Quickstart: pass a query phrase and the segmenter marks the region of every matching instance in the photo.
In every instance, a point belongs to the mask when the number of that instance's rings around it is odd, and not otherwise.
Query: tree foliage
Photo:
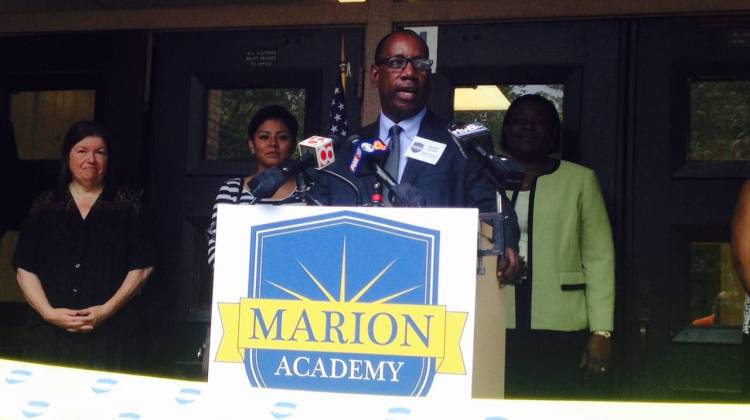
[[[226,160],[245,159],[249,158],[247,128],[250,121],[257,111],[266,106],[275,104],[285,106],[297,120],[299,125],[298,136],[304,134],[305,94],[305,89],[228,89],[221,92],[219,146],[218,159]]]
[[[719,161],[750,160],[750,81],[707,81],[691,83],[691,126],[688,159],[698,161]]]

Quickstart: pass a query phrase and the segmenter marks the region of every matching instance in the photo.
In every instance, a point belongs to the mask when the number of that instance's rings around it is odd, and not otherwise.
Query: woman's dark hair
[[[271,120],[279,120],[283,122],[289,130],[291,134],[293,148],[296,144],[298,128],[298,123],[296,119],[285,107],[278,105],[269,105],[259,110],[253,117],[248,126],[248,138],[252,140],[260,126],[266,121]]]
[[[500,140],[500,145],[504,151],[508,149],[505,131],[506,125],[510,120],[514,112],[527,102],[538,106],[542,111],[545,120],[551,129],[551,135],[548,153],[553,153],[559,150],[560,145],[561,127],[560,118],[554,103],[540,95],[534,94],[526,94],[515,99],[511,104],[505,114],[503,120],[503,128]]]
[[[58,187],[60,191],[64,191],[72,180],[72,176],[69,166],[69,156],[70,152],[76,144],[87,137],[101,137],[107,148],[107,170],[104,175],[103,182],[105,183],[112,178],[113,166],[113,153],[111,139],[109,133],[104,126],[97,122],[91,121],[78,121],[73,124],[65,135],[61,156],[61,165],[58,177]]]

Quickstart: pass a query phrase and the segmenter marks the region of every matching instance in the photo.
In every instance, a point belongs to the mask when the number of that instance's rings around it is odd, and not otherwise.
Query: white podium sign
[[[421,397],[419,401],[469,401],[471,397],[478,212],[474,209],[431,209],[241,206],[219,206],[213,294],[209,386],[226,400],[246,401],[248,397],[267,396],[281,411],[294,409],[298,401],[320,398],[320,392],[349,394],[347,398],[370,400],[378,397]]]

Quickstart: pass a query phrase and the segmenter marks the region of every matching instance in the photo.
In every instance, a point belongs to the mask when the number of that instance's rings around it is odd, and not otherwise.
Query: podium
[[[506,324],[505,289],[500,288],[496,279],[497,263],[497,256],[487,256],[480,259],[479,266],[483,269],[477,274],[475,312],[474,349],[472,388],[472,398],[491,398],[496,399],[504,397],[505,357],[505,328]],[[491,247],[488,238],[492,238],[492,228],[482,222],[479,227],[479,247],[483,250]]]
[[[473,397],[500,398],[503,394],[504,329],[502,295],[495,279],[494,256],[483,261],[487,275],[476,279],[478,213],[476,209],[442,208],[359,208],[219,205],[210,353],[209,386],[218,385],[237,400],[269,392],[317,392],[358,394],[368,397],[415,397],[426,402],[469,400]]]

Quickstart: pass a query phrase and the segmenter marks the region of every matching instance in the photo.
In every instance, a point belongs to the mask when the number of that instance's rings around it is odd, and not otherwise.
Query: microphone
[[[374,174],[377,179],[388,188],[394,197],[391,201],[397,206],[418,207],[424,207],[426,204],[426,199],[418,189],[408,183],[399,184],[383,167],[382,163],[384,163],[391,151],[388,147],[381,139],[369,140],[362,140],[358,137],[350,138],[354,150],[351,161],[349,165],[349,170],[355,175],[360,177]]]
[[[300,173],[310,168],[318,170],[324,169],[335,162],[335,150],[341,147],[347,140],[343,137],[335,136],[329,137],[313,136],[298,143],[299,159],[290,159],[280,166],[267,169],[253,177],[249,185],[251,194],[259,199],[271,197],[286,181],[291,176]]]
[[[262,199],[270,197],[283,185],[286,180],[286,175],[283,170],[277,167],[273,167],[263,171],[255,176],[250,182],[249,187],[251,194],[258,199]]]
[[[318,136],[313,136],[298,143],[298,149],[300,157],[299,161],[305,165],[313,166],[318,170],[322,169],[334,163],[335,159],[334,149],[340,148],[347,140],[339,136],[334,136],[329,138]],[[311,163],[304,163],[309,161]]]
[[[485,137],[491,139],[490,130],[482,124],[478,122],[467,123],[461,122],[454,122],[448,125],[448,130],[451,134],[454,141],[464,158],[468,158],[466,151],[467,146],[472,151],[476,152],[482,159],[489,170],[497,185],[501,186],[505,189],[518,189],[522,184],[525,168],[509,157],[502,155],[495,155],[487,151],[480,143],[477,139]]]
[[[367,176],[377,172],[376,166],[380,166],[381,172],[378,176],[385,176],[387,186],[389,187],[397,182],[382,168],[381,165],[387,158],[390,153],[388,146],[380,139],[370,140],[363,140],[358,137],[354,137],[351,141],[353,149],[352,157],[349,168],[352,173],[357,176]]]

